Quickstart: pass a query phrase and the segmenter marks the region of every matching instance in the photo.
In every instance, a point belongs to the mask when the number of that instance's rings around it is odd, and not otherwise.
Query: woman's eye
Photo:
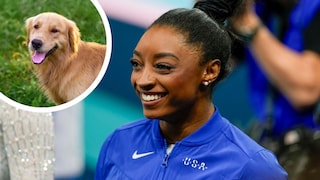
[[[156,64],[155,67],[156,69],[163,73],[168,73],[174,68],[170,65],[164,64]]]
[[[131,59],[130,62],[133,68],[134,69],[138,69],[140,67],[140,63],[138,61]]]
[[[157,63],[156,68],[161,69],[169,70],[173,68],[172,67],[168,65],[162,64],[158,64]]]

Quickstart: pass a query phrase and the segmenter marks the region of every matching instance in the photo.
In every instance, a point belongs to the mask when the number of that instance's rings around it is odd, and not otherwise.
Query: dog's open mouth
[[[35,51],[32,57],[33,63],[36,64],[41,64],[45,59],[47,57],[53,53],[58,47],[57,45],[55,46],[46,53],[45,52],[41,52]]]

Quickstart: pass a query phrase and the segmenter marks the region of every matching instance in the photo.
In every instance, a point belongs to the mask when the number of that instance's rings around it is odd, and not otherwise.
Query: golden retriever
[[[32,60],[35,65],[35,71],[41,87],[47,96],[57,104],[63,104],[73,99],[83,93],[94,81],[101,69],[104,59],[107,46],[92,42],[85,42],[80,39],[80,33],[79,29],[74,22],[59,14],[52,12],[45,12],[29,18],[26,20],[27,40],[28,47]]]

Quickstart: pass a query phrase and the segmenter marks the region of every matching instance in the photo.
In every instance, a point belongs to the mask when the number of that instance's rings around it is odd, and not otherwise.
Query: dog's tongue
[[[37,51],[33,54],[32,59],[35,64],[39,64],[42,63],[45,58],[46,53],[37,52]]]

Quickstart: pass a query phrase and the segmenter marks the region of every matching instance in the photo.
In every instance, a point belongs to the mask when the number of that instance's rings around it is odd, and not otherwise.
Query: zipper
[[[165,178],[166,168],[167,168],[170,154],[168,154],[166,150],[167,146],[167,143],[165,139],[163,144],[164,146],[164,156],[160,165],[161,166],[160,170],[161,169],[158,177],[160,177],[157,179],[163,179]]]
[[[168,163],[169,155],[167,154],[165,154],[165,156],[162,162],[162,165],[161,166],[165,168],[167,167]]]
[[[161,168],[159,169],[161,169],[158,177],[160,177],[157,179],[161,180],[164,180],[165,178],[166,171],[168,164],[169,157],[170,155],[166,153],[165,154],[165,155],[163,159],[161,164]]]

